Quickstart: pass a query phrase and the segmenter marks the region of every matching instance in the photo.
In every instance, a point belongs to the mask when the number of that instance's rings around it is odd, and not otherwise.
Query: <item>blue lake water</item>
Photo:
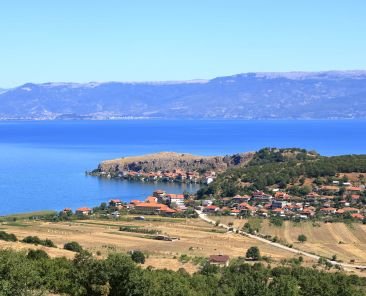
[[[68,121],[0,122],[0,215],[11,213],[50,209],[60,210],[65,207],[94,206],[115,196],[126,200],[143,198],[159,187],[173,193],[198,190],[195,186],[180,186],[176,184],[161,184],[129,183],[125,181],[103,180],[85,175],[84,171],[94,169],[100,161],[130,155],[136,155],[164,151],[173,151],[207,155],[217,155],[256,150],[265,147],[298,147],[316,150],[324,155],[357,154],[366,153],[366,120],[284,121],[265,121],[193,120],[180,121],[168,120],[126,120],[124,121]]]

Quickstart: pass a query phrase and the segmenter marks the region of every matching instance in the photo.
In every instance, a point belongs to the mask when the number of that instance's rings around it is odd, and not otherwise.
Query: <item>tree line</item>
[[[263,296],[331,296],[335,295],[346,296],[358,296],[365,295],[366,280],[355,275],[349,276],[341,272],[329,273],[315,269],[298,266],[283,266],[271,268],[260,263],[252,265],[238,261],[233,261],[229,267],[223,268],[205,263],[200,270],[192,275],[188,274],[183,268],[178,271],[162,270],[156,270],[151,267],[143,269],[126,254],[112,253],[105,259],[96,259],[90,253],[84,252],[77,253],[74,259],[58,258],[52,259],[47,256],[42,256],[40,251],[20,252],[9,250],[0,250],[0,295],[19,296],[56,294],[82,296],[107,295],[115,296],[126,295],[136,296],[143,295],[166,296],[170,295],[179,296],[216,296],[221,295],[234,296],[238,295]],[[253,249],[251,256],[257,256]]]

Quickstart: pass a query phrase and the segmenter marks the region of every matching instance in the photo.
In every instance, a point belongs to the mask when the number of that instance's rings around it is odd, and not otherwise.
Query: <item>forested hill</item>
[[[324,181],[330,182],[341,174],[348,173],[366,173],[366,155],[347,155],[327,157],[320,155],[314,151],[308,151],[303,149],[291,148],[280,149],[274,148],[264,148],[255,153],[253,158],[245,167],[231,168],[219,175],[213,183],[199,190],[198,195],[200,197],[211,195],[220,196],[233,196],[237,194],[243,194],[257,190],[266,190],[274,188],[287,189],[301,191],[302,187],[307,179],[319,185]],[[363,178],[361,174],[359,178]]]
[[[254,73],[249,73],[217,78],[209,80],[178,81],[168,82],[145,82],[133,83],[123,82],[89,83],[84,84],[72,83],[48,83],[38,84],[28,83],[21,86],[6,90],[0,90],[0,119],[112,119],[124,117],[163,118],[222,118],[257,119],[268,118],[273,119],[366,118],[366,71],[332,71],[326,72]]]

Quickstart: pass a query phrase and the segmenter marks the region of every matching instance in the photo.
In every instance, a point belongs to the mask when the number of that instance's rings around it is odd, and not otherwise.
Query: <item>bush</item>
[[[188,255],[184,254],[183,254],[179,257],[179,261],[182,263],[186,263],[189,262],[190,258]]]
[[[283,219],[278,217],[271,217],[270,219],[270,223],[275,226],[281,227],[283,224]]]
[[[259,248],[255,246],[254,246],[252,247],[251,247],[247,250],[246,255],[247,258],[250,258],[254,260],[259,260],[261,258]]]
[[[145,262],[145,256],[143,252],[139,251],[133,251],[131,254],[131,258],[134,262],[142,264],[146,263]]]
[[[147,234],[160,234],[161,232],[161,231],[154,229],[147,229],[135,227],[127,226],[121,226],[119,230],[121,231],[128,232],[140,233]]]
[[[49,257],[49,255],[43,250],[29,250],[28,255],[27,253],[27,258],[30,259],[35,260],[48,259]]]
[[[32,244],[38,245],[42,245],[48,247],[56,247],[56,246],[52,241],[48,239],[44,240],[42,240],[37,236],[26,236],[22,241],[22,242]]]
[[[74,241],[72,242],[67,243],[64,245],[64,249],[67,250],[79,253],[81,253],[83,250],[82,246],[77,242]]]
[[[9,241],[15,242],[17,241],[17,237],[13,234],[9,234],[4,231],[0,231],[0,240]]]
[[[306,241],[307,241],[307,237],[303,234],[300,234],[298,237],[298,241],[302,243]]]

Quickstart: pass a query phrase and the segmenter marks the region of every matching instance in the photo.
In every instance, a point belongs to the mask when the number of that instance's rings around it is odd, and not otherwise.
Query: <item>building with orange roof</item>
[[[152,196],[148,196],[145,200],[145,202],[150,203],[157,203],[157,197]]]
[[[353,213],[352,215],[351,213],[352,218],[360,220],[363,220],[365,217],[361,214],[357,213]]]
[[[76,215],[90,215],[92,211],[92,209],[87,207],[80,207],[82,208],[78,208],[75,212]]]
[[[122,207],[122,201],[119,199],[111,199],[109,202],[109,206],[112,207]]]

